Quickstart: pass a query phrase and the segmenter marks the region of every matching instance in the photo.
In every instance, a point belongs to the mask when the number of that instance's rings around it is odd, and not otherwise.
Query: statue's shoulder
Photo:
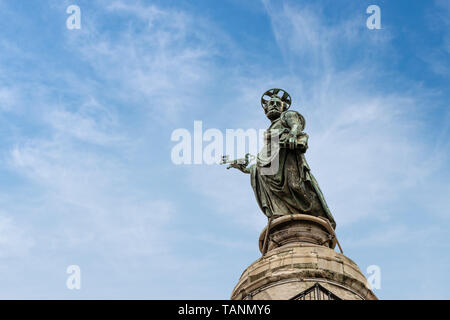
[[[285,110],[287,111],[283,111],[281,114],[282,116],[285,115],[301,115],[300,113],[294,110]]]
[[[296,122],[300,122],[301,124],[302,130],[304,129],[305,125],[305,120],[303,116],[298,112],[294,110],[289,110],[282,112],[280,116],[281,121],[284,126],[290,127],[289,122],[295,121]]]

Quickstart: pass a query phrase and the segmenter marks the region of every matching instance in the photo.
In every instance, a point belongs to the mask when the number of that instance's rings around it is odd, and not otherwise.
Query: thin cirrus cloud
[[[21,246],[25,249],[33,242],[37,248],[47,248],[54,252],[77,249],[86,252],[97,252],[101,257],[107,247],[114,250],[106,250],[106,256],[114,252],[114,256],[127,255],[146,256],[167,250],[164,243],[159,243],[164,228],[170,220],[173,206],[170,200],[152,199],[144,192],[128,183],[137,173],[128,167],[121,153],[129,151],[134,140],[130,138],[118,117],[117,110],[98,101],[93,92],[71,73],[62,74],[60,80],[70,85],[68,90],[62,91],[78,103],[54,95],[55,89],[52,84],[39,83],[40,76],[31,74],[25,83],[15,84],[16,91],[4,91],[1,97],[6,107],[12,105],[14,96],[11,92],[23,93],[26,86],[39,89],[23,95],[23,105],[33,106],[38,112],[20,113],[23,117],[41,130],[32,136],[21,136],[5,154],[4,165],[18,176],[28,181],[28,188],[35,191],[21,194],[6,193],[2,200],[4,207],[10,209],[2,224],[4,238],[16,235],[4,244],[14,242],[15,246]],[[25,237],[25,232],[5,232],[14,228],[28,230]],[[30,251],[29,259],[36,257],[36,251]],[[146,245],[150,242],[155,243],[153,247]],[[23,241],[17,240],[24,235]],[[22,203],[18,207],[13,203]]]
[[[261,90],[271,83],[283,84],[294,98],[294,107],[306,116],[307,126],[306,130],[310,136],[310,147],[307,156],[340,226],[345,226],[367,218],[389,219],[393,213],[389,206],[401,200],[406,187],[414,186],[440,169],[443,164],[436,155],[423,152],[431,149],[420,139],[424,124],[409,116],[419,111],[420,104],[427,100],[429,93],[411,80],[412,89],[405,93],[393,90],[388,94],[376,85],[377,78],[386,68],[381,60],[375,60],[376,67],[367,67],[367,63],[354,63],[342,68],[335,56],[344,42],[348,48],[356,48],[362,44],[361,34],[365,31],[355,27],[355,19],[351,16],[338,25],[329,26],[319,12],[318,6],[296,6],[285,5],[272,10],[271,3],[264,1],[272,23],[273,33],[291,71],[288,75],[276,74],[272,77],[262,77],[248,80],[241,90],[244,93],[254,93],[243,102],[239,97],[240,104],[249,105],[240,112],[249,122],[238,122],[243,128],[265,128],[264,116],[260,108],[250,107],[259,97]],[[246,219],[250,225],[254,216],[248,211],[258,211],[258,207],[250,205],[254,202],[252,192],[243,191],[239,185],[244,181],[227,171],[221,172],[213,168],[201,168],[211,173],[204,176],[198,174],[199,169],[193,169],[190,179],[194,189],[220,203],[218,210],[230,215],[236,214],[238,221]],[[385,46],[389,50],[391,36],[378,37],[364,44],[366,53],[373,47]],[[235,193],[233,197],[243,210],[232,210],[236,202],[230,203],[226,194],[231,192]],[[207,183],[212,174],[221,183],[211,190]],[[246,75],[240,74],[236,81],[240,84]],[[363,55],[362,60],[368,62],[368,55]],[[256,116],[262,120],[255,121]]]
[[[311,141],[310,156],[313,168],[317,173],[339,221],[344,225],[368,216],[378,216],[380,212],[389,212],[385,206],[400,200],[406,187],[416,184],[444,166],[433,153],[423,152],[432,148],[421,138],[427,127],[414,116],[423,113],[422,106],[433,93],[410,79],[410,89],[406,92],[392,90],[388,93],[378,84],[380,75],[389,73],[383,56],[392,50],[389,36],[372,38],[364,33],[364,27],[355,28],[352,17],[336,25],[331,25],[319,14],[320,10],[311,11],[311,7],[291,6],[285,5],[282,10],[268,10],[277,42],[292,69],[305,72],[305,78],[300,77],[295,81],[298,94],[310,115],[308,120],[315,125],[310,130]],[[361,44],[363,53],[358,62],[350,63],[343,68],[336,58],[341,54],[340,47],[357,49]],[[374,60],[370,50],[380,51],[380,57]],[[309,73],[310,70],[320,70],[320,72]]]
[[[213,81],[217,68],[213,59],[223,54],[217,44],[228,46],[227,35],[212,25],[205,19],[198,16],[193,16],[180,10],[161,8],[155,5],[144,5],[139,2],[129,3],[120,0],[105,4],[105,13],[116,18],[132,18],[134,23],[114,32],[113,38],[105,30],[105,26],[93,23],[87,25],[93,35],[83,40],[78,36],[68,41],[74,41],[74,49],[81,53],[86,60],[105,81],[119,87],[112,94],[126,102],[129,108],[136,108],[150,119],[164,122],[180,122],[180,116],[185,110],[194,111],[200,107],[204,93]]]
[[[45,75],[45,69],[52,71],[51,61],[39,61],[41,75],[30,74],[25,82],[16,81],[15,88],[21,92],[23,101],[21,116],[37,128],[31,135],[23,134],[4,153],[4,165],[28,191],[16,194],[6,191],[1,203],[9,210],[5,218],[4,229],[25,231],[5,232],[9,239],[5,246],[12,242],[23,248],[24,257],[35,262],[36,270],[50,277],[55,267],[66,262],[68,253],[72,253],[72,261],[90,269],[101,261],[104,269],[113,266],[114,277],[126,276],[123,271],[135,267],[148,260],[143,271],[174,272],[180,274],[197,273],[211,264],[199,258],[183,259],[182,265],[177,253],[173,251],[172,242],[180,240],[180,232],[173,232],[171,225],[176,205],[169,197],[152,196],[155,182],[150,179],[144,189],[132,183],[143,173],[149,171],[148,164],[133,167],[142,157],[141,150],[149,149],[147,142],[139,137],[133,125],[124,121],[124,115],[131,113],[154,121],[150,114],[158,110],[156,121],[166,123],[188,104],[195,106],[197,91],[210,79],[214,69],[203,46],[190,45],[187,38],[193,34],[170,34],[194,20],[190,15],[181,14],[179,19],[165,21],[166,16],[176,13],[162,9],[143,11],[152,16],[140,16],[144,21],[156,14],[150,27],[160,33],[157,40],[135,30],[117,33],[117,37],[111,39],[95,31],[96,26],[87,24],[83,34],[88,40],[66,38],[69,49],[81,53],[82,61],[93,68],[94,75],[79,74],[69,69],[48,77],[58,82],[40,81]],[[106,14],[117,15],[136,14],[129,8],[116,4],[106,8]],[[200,26],[197,40],[209,47],[205,26]],[[39,297],[54,297],[57,291],[35,290]],[[21,55],[20,45],[16,56],[36,63],[40,58]],[[99,288],[86,296],[95,296],[104,289]],[[37,88],[23,96],[26,87]],[[52,255],[46,262],[41,259],[42,255]],[[96,263],[87,258],[92,255],[97,255]],[[150,295],[155,294],[160,290],[154,289]],[[121,259],[128,257],[126,265]],[[21,277],[20,273],[15,276],[17,281]],[[52,264],[52,268],[46,268],[46,264]]]
[[[264,45],[247,53],[233,32],[199,12],[138,1],[95,1],[83,7],[83,26],[80,32],[63,32],[60,38],[64,52],[71,55],[62,70],[48,57],[29,54],[21,44],[9,39],[3,40],[0,70],[6,70],[11,76],[0,78],[0,119],[6,119],[14,134],[3,139],[2,154],[3,174],[10,179],[7,187],[2,183],[0,230],[4,230],[0,243],[10,264],[4,271],[19,283],[30,270],[23,266],[14,271],[18,257],[35,263],[44,278],[34,286],[37,297],[57,297],[71,294],[60,288],[67,264],[78,263],[91,274],[90,289],[82,292],[87,297],[205,297],[227,297],[243,268],[258,256],[256,240],[266,221],[256,204],[248,176],[217,166],[175,166],[170,161],[170,132],[179,127],[192,128],[193,120],[203,120],[204,127],[265,129],[268,123],[259,105],[260,94],[270,87],[283,87],[293,96],[293,107],[306,117],[306,132],[311,136],[307,159],[336,218],[341,242],[352,252],[369,247],[374,251],[408,243],[417,243],[438,231],[429,225],[421,230],[419,217],[447,219],[436,214],[449,206],[445,196],[449,184],[438,174],[446,170],[448,155],[445,150],[448,127],[440,126],[436,143],[431,145],[424,135],[430,127],[422,107],[439,99],[439,94],[391,69],[388,57],[396,59],[393,35],[387,27],[380,33],[367,33],[363,18],[355,13],[330,23],[320,4],[262,2],[271,36],[266,34]],[[35,73],[16,68],[10,57],[36,67]],[[51,9],[57,12],[66,12],[63,4],[53,1]],[[268,44],[279,54],[277,61],[264,50]],[[23,281],[14,294],[31,286]],[[62,280],[50,280],[60,271]],[[407,234],[413,229],[415,238]]]

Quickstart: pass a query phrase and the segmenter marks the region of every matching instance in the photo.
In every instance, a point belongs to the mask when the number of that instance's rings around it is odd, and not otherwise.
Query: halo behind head
[[[282,102],[286,103],[287,106],[284,111],[288,110],[290,107],[292,102],[291,97],[285,90],[277,88],[267,90],[262,96],[261,99],[261,105],[264,109],[266,104],[273,97],[275,96],[281,100]]]

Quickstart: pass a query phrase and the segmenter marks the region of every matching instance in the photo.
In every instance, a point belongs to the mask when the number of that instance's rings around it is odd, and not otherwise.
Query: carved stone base
[[[231,300],[261,299],[266,300],[279,299],[283,300],[294,299],[310,300],[329,299],[358,300],[373,300],[377,299],[369,287],[366,279],[356,264],[344,255],[333,250],[336,244],[336,240],[333,229],[326,220],[315,217],[302,215],[281,216],[273,221],[269,229],[268,239],[270,239],[267,253],[256,261],[245,270],[232,293]],[[261,234],[259,243],[262,250],[266,232],[266,227]]]
[[[336,245],[336,240],[333,229],[327,220],[321,218],[308,215],[298,214],[293,215],[286,215],[275,218],[270,224],[268,240],[268,251],[285,245],[291,243],[307,243],[321,245],[334,249]],[[259,246],[261,253],[262,251],[267,230],[266,226],[261,233],[259,239]]]

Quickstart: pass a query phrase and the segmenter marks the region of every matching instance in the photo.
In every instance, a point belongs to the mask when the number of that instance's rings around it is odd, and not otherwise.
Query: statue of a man
[[[317,182],[311,172],[304,155],[308,147],[308,135],[304,133],[305,121],[302,115],[298,112],[289,110],[291,99],[288,93],[281,89],[270,89],[262,96],[261,103],[271,124],[266,132],[265,145],[257,157],[256,163],[248,167],[248,159],[244,163],[233,161],[228,168],[236,168],[243,172],[251,174],[251,184],[259,206],[265,215],[270,218],[282,215],[297,214],[307,214],[328,219],[334,229],[336,225]]]

